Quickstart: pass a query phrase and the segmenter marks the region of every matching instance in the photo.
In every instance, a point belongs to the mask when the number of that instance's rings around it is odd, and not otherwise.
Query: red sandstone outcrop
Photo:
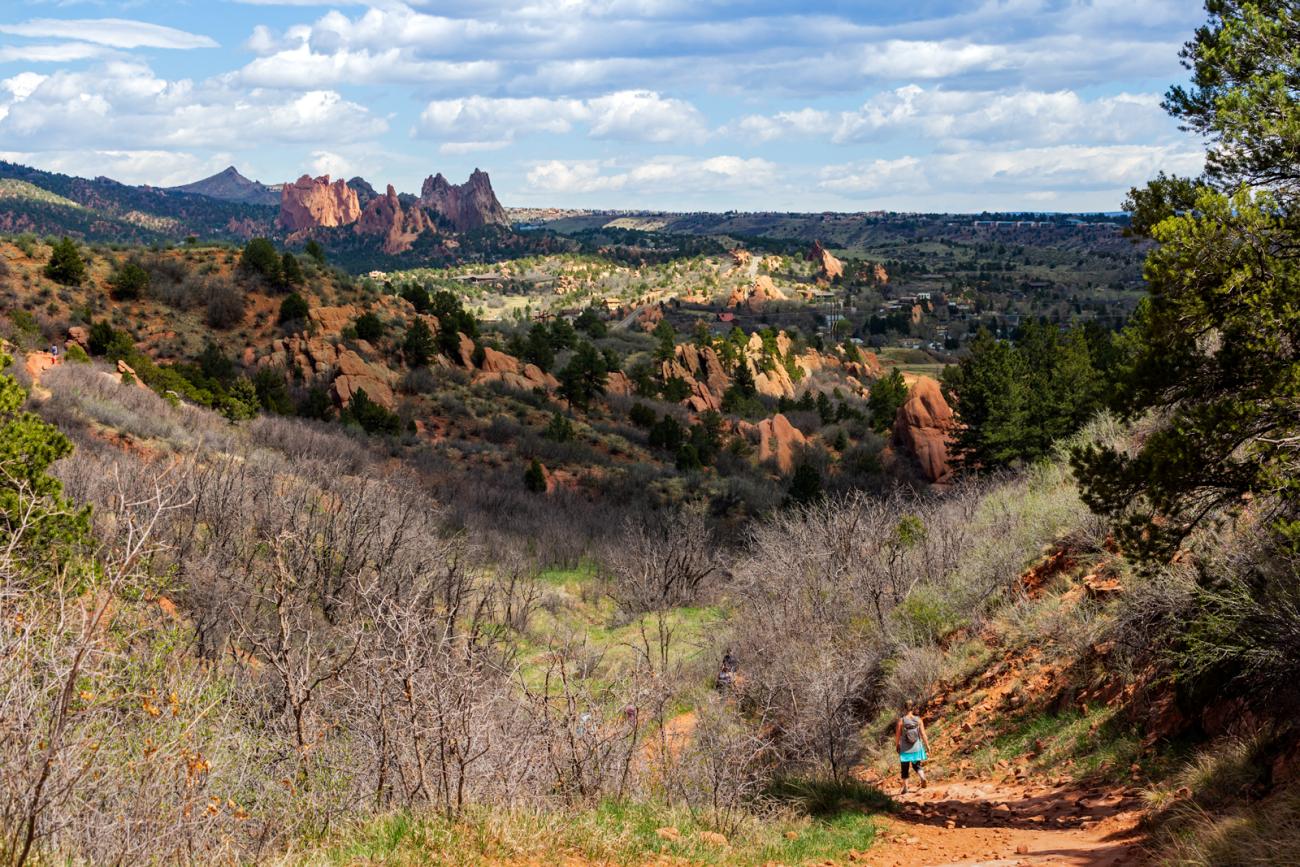
[[[382,248],[384,252],[393,255],[406,252],[424,231],[436,230],[432,221],[420,206],[403,209],[395,188],[389,184],[385,195],[373,198],[366,206],[355,226],[355,232],[360,235],[376,236],[383,239]]]
[[[522,362],[513,356],[485,345],[482,365],[475,373],[473,380],[476,384],[499,382],[517,390],[528,391],[538,388],[551,392],[559,386],[558,380],[550,374],[544,372],[534,364]]]
[[[350,304],[341,306],[313,307],[309,309],[308,320],[317,325],[319,333],[329,335],[340,334],[344,328],[353,323],[364,311],[358,307]]]
[[[510,226],[509,218],[493,191],[489,176],[476,168],[466,183],[458,186],[451,185],[440,173],[425,180],[421,190],[420,203],[444,217],[455,231],[463,232],[489,225]]]
[[[843,275],[844,270],[843,263],[824,248],[820,241],[816,241],[808,254],[808,260],[817,264],[819,269],[818,274],[819,279],[830,282]]]
[[[293,183],[284,185],[281,191],[280,225],[291,232],[303,231],[311,228],[345,226],[356,222],[361,215],[361,209],[356,192],[341,179],[331,184],[329,174],[314,179],[306,174]]]
[[[632,382],[625,372],[621,371],[614,371],[608,375],[606,383],[606,395],[631,396],[634,391]]]
[[[392,410],[396,401],[391,387],[396,375],[384,366],[367,362],[353,350],[347,349],[340,350],[331,340],[321,336],[311,337],[305,334],[298,334],[276,341],[271,352],[256,360],[259,367],[278,368],[286,373],[296,368],[308,383],[324,386],[329,385],[336,401],[345,408],[358,390],[364,390],[370,399]],[[331,313],[324,318],[338,321],[342,316]],[[321,308],[328,311],[348,310],[353,308]]]
[[[737,426],[737,431],[758,446],[757,458],[760,463],[773,460],[782,473],[792,472],[797,450],[807,445],[807,439],[799,430],[792,425],[784,415],[779,413],[769,419],[765,419],[756,424],[741,421]]]
[[[743,305],[755,311],[760,310],[767,302],[787,300],[787,295],[777,287],[770,276],[760,274],[750,287],[735,287],[727,298],[726,307],[733,308]]]
[[[364,361],[357,353],[351,350],[345,350],[338,355],[337,366],[338,374],[332,385],[334,397],[342,407],[347,407],[358,391],[364,390],[370,400],[390,410],[395,406],[394,394],[388,381],[392,373],[388,369]]]
[[[761,309],[767,302],[787,300],[785,294],[775,285],[770,276],[759,275],[750,290],[747,303],[751,309]]]
[[[939,383],[930,377],[921,376],[911,385],[908,398],[898,410],[893,429],[893,441],[895,446],[915,458],[925,478],[932,483],[948,481],[952,474],[950,459],[953,431],[957,425],[954,415],[944,398]]]
[[[61,357],[57,357],[46,351],[30,352],[25,356],[25,369],[32,383],[39,383],[43,373],[61,362]]]

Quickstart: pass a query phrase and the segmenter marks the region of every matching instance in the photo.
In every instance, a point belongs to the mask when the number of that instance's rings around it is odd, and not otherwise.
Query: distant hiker
[[[915,767],[922,789],[928,784],[923,767],[923,762],[927,760],[928,740],[923,719],[915,714],[916,702],[909,702],[896,725],[896,745],[899,755],[903,785],[902,794],[908,793],[909,770]]]
[[[737,660],[728,649],[723,656],[717,680],[717,687],[720,689],[729,688],[734,685],[735,677],[738,666]]]

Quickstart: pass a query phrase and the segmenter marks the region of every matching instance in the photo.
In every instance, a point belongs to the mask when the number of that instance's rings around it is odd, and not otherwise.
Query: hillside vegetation
[[[0,243],[4,302],[0,434],[0,863],[572,864],[1123,863],[1257,865],[1300,861],[1300,515],[1297,497],[1298,316],[1295,14],[1287,4],[1218,3],[1185,52],[1197,85],[1168,94],[1170,111],[1209,139],[1206,176],[1160,177],[1130,195],[1131,232],[1145,243],[1147,293],[1119,331],[1080,314],[975,329],[933,380],[934,356],[899,345],[880,355],[830,329],[762,319],[781,310],[767,290],[883,285],[874,264],[843,265],[818,244],[813,260],[680,245],[633,263],[652,241],[618,226],[591,250],[520,259],[488,274],[481,265],[359,279],[331,265],[322,246],[285,251],[261,236],[236,246],[106,247],[19,234]],[[909,707],[927,719],[929,786],[900,793],[894,725]],[[486,315],[567,275],[575,282],[576,308]]]

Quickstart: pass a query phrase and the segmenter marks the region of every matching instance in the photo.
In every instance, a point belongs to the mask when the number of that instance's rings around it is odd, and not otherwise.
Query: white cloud
[[[616,191],[639,193],[694,195],[715,191],[743,189],[771,183],[777,176],[777,165],[764,159],[722,155],[703,159],[678,156],[658,156],[636,164],[625,165],[589,160],[553,160],[535,164],[526,175],[530,191],[553,194],[583,194]]]
[[[656,142],[699,140],[706,134],[706,120],[690,103],[677,99],[663,97],[654,91],[634,90],[617,92],[589,100],[587,105],[591,118],[590,133],[593,137]]]
[[[219,48],[217,42],[209,37],[147,22],[124,19],[106,18],[102,19],[33,19],[17,24],[0,24],[0,32],[25,37],[67,39],[125,49],[145,47],[171,49]]]
[[[104,47],[85,43],[69,42],[70,43],[8,45],[0,46],[0,62],[63,63],[104,57],[109,51]]]
[[[964,147],[973,142],[1032,145],[1075,143],[1116,143],[1157,140],[1171,136],[1176,128],[1160,106],[1159,95],[1125,93],[1088,100],[1071,91],[956,91],[910,85],[877,94],[856,110],[835,112],[811,109],[745,117],[732,126],[733,133],[763,142],[788,137],[823,137],[837,144],[854,144],[897,137],[922,138],[948,149]]]
[[[493,98],[480,96],[430,101],[421,115],[415,132],[425,137],[443,139],[442,152],[447,153],[466,152],[484,147],[492,149],[503,147],[523,136],[540,133],[565,134],[581,124],[591,138],[649,142],[700,141],[707,134],[705,117],[692,105],[682,100],[665,97],[656,92],[643,90],[615,92],[587,100],[536,97],[516,98]]]
[[[502,75],[502,68],[498,63],[486,60],[470,60],[459,62],[417,59],[408,52],[396,47],[373,51],[340,49],[328,53],[314,51],[306,42],[282,49],[267,56],[256,58],[231,77],[246,85],[287,88],[349,84],[353,85],[398,82],[420,83],[445,89],[494,81]],[[266,32],[254,34],[249,46],[270,45],[273,37]]]
[[[171,81],[159,78],[147,65],[133,61],[113,61],[82,71],[61,70],[45,77],[25,74],[6,80],[0,94],[0,146],[21,150],[70,150],[80,147],[98,150],[132,151],[168,147],[179,149],[243,148],[289,142],[356,142],[375,138],[387,130],[387,121],[373,116],[365,106],[347,100],[335,91],[322,89],[290,94],[277,91],[232,89],[219,80],[196,84],[186,79]]]
[[[462,146],[467,150],[474,144],[502,147],[521,135],[542,132],[556,134],[567,133],[573,128],[573,124],[586,118],[589,111],[581,100],[555,100],[538,97],[524,98],[494,98],[471,96],[464,98],[431,101],[421,114],[416,132],[425,136],[446,139],[451,146]]]
[[[338,178],[346,178],[356,175],[353,164],[345,157],[336,153],[325,150],[316,150],[311,153],[311,169],[314,176],[328,175]]]
[[[834,165],[821,170],[820,189],[850,198],[864,194],[894,195],[933,191],[937,192],[1038,195],[1051,190],[1078,191],[1116,191],[1116,198],[1127,187],[1140,184],[1160,170],[1193,175],[1201,170],[1202,152],[1182,145],[1125,145],[1066,145],[1019,149],[984,149]]]
[[[887,40],[882,44],[864,46],[861,52],[861,73],[872,78],[887,77],[891,79],[928,79],[945,78],[974,71],[1005,70],[1016,64],[1016,57],[1003,46],[988,44],[979,44],[958,40],[934,41],[900,40]]]

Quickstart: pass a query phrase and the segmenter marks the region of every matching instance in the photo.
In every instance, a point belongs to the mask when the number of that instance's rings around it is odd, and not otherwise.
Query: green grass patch
[[[972,757],[976,767],[989,772],[1001,760],[1012,764],[1025,763],[1031,768],[1058,773],[1066,770],[1076,778],[1118,779],[1127,776],[1141,749],[1140,740],[1132,727],[1118,718],[1114,709],[1102,707],[1083,713],[1072,710],[1055,713],[1033,712],[1006,715],[1004,724],[990,742]],[[1042,751],[1033,756],[1037,742],[1043,745]]]
[[[380,864],[402,867],[409,865],[466,865],[515,859],[548,864],[572,856],[604,864],[641,864],[659,857],[682,858],[693,864],[748,866],[774,862],[790,864],[841,858],[849,851],[869,849],[878,831],[874,815],[889,809],[889,798],[860,783],[784,782],[771,793],[775,809],[723,817],[647,803],[610,801],[577,811],[472,810],[456,822],[432,814],[395,813],[334,832],[330,838],[279,859],[281,865],[329,865]],[[721,833],[726,839],[725,846],[714,835]]]

